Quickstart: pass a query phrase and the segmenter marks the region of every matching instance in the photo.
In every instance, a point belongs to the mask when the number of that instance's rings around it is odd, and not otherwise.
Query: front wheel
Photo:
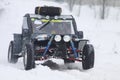
[[[83,49],[82,60],[82,66],[84,70],[86,70],[94,67],[94,47],[90,44],[86,44]]]
[[[9,46],[8,53],[8,62],[11,63],[16,63],[18,61],[18,57],[16,56],[15,56],[14,43],[15,42],[11,41]]]
[[[28,44],[27,43],[24,49],[23,61],[25,70],[29,70],[35,67],[34,54],[34,53],[32,45]]]

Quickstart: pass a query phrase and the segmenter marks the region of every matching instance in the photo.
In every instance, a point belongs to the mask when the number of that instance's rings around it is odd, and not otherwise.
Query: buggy
[[[94,67],[94,48],[91,44],[87,44],[89,40],[85,39],[83,39],[83,31],[78,31],[74,17],[71,15],[61,15],[62,9],[59,7],[44,6],[42,7],[36,7],[35,10],[35,14],[27,14],[24,16],[22,28],[22,34],[14,34],[14,38],[13,41],[10,42],[8,53],[8,62],[12,63],[16,63],[20,57],[23,57],[23,61],[25,70],[29,70],[33,68],[35,68],[35,61],[40,60],[46,60],[50,58],[58,58],[63,59],[65,64],[68,63],[73,63],[76,61],[82,62],[82,66],[84,70],[86,70]]]

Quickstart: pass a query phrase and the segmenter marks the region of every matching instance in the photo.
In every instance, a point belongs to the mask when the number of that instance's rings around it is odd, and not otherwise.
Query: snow
[[[93,80],[120,80],[120,75],[119,77],[120,71],[120,61],[119,63],[120,57],[120,45],[119,47],[120,41],[120,18],[119,11],[120,13],[119,7],[117,8],[106,8],[109,13],[108,15],[108,12],[105,20],[103,20],[99,19],[99,6],[93,7],[86,6],[82,6],[80,12],[80,17],[76,17],[77,12],[76,11],[78,6],[74,6],[76,10],[73,10],[73,13],[71,13],[67,10],[68,6],[64,3],[65,4],[60,3],[60,4],[54,2],[38,0],[0,0],[0,45],[1,43],[0,50],[0,72],[1,80],[9,80],[7,79],[14,80],[34,80],[38,79],[47,80]],[[63,11],[62,15],[63,14],[73,14],[73,15],[76,19],[78,27],[78,30],[83,30],[84,32],[85,38],[89,39],[92,44],[94,45],[95,49],[95,67],[92,69],[86,71],[82,70],[81,65],[81,63],[71,64],[67,65],[63,65],[63,61],[62,60],[52,59],[53,61],[58,63],[60,67],[60,69],[53,70],[48,67],[40,65],[37,65],[36,68],[29,71],[25,71],[23,68],[22,57],[17,64],[9,64],[7,61],[7,52],[9,44],[9,43],[13,38],[12,34],[15,33],[21,33],[21,27],[24,14],[29,13],[33,13],[34,11],[35,6],[40,6],[44,5],[57,6],[62,7]],[[70,68],[72,69],[68,69],[68,67]]]

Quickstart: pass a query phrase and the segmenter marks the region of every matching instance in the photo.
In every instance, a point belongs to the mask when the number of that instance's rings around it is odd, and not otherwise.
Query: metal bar
[[[72,40],[70,41],[72,48],[72,49],[74,53],[75,58],[79,57],[78,56],[76,50],[76,49]]]
[[[43,52],[43,56],[44,58],[51,44],[54,37],[53,35],[48,43],[44,53]]]
[[[68,58],[66,59],[77,61],[82,62],[82,60],[73,58]]]
[[[67,50],[71,52],[73,50],[71,48],[67,48],[69,49]],[[76,52],[83,52],[80,50],[76,49]]]

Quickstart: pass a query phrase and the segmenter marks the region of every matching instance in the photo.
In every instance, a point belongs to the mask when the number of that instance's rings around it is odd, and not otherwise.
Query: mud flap
[[[19,54],[22,50],[22,38],[21,34],[14,34],[14,46],[15,44],[14,49],[15,55]]]
[[[83,50],[83,49],[85,45],[88,41],[89,40],[80,40],[79,44],[78,45],[78,50],[84,51]]]

